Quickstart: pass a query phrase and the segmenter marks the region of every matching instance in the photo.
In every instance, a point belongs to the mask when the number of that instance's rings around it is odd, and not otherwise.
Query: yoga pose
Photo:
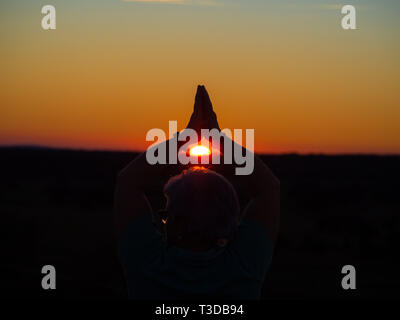
[[[254,155],[254,171],[249,175],[234,175],[236,164],[220,164],[208,168],[195,166],[182,168],[177,165],[161,164],[150,165],[146,160],[146,153],[138,156],[118,174],[115,196],[115,212],[119,249],[119,256],[124,272],[130,298],[151,300],[158,299],[190,299],[203,298],[242,299],[259,299],[265,275],[271,261],[279,225],[280,201],[280,186],[279,181],[261,159]],[[219,129],[219,125],[207,92],[204,86],[198,86],[193,113],[187,127],[200,132],[201,129]],[[155,214],[146,195],[156,182],[164,181],[170,177],[163,190],[167,201],[164,209]],[[239,186],[250,194],[250,201],[241,211],[235,186]],[[180,174],[174,175],[179,168]]]

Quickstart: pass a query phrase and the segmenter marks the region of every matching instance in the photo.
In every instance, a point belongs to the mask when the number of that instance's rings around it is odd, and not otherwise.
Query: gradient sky
[[[61,147],[128,150],[143,149],[151,143],[145,141],[146,132],[153,127],[168,130],[168,120],[177,120],[180,130],[186,125],[191,113],[197,84],[204,84],[209,91],[221,128],[255,128],[255,151],[273,153],[283,152],[316,153],[400,153],[400,4],[399,0],[349,0],[345,2],[314,0],[202,0],[194,1],[176,0],[140,1],[106,0],[44,0],[1,0],[0,5],[0,64],[0,145],[31,144]],[[353,4],[357,9],[357,30],[348,31],[342,30],[340,7],[344,4]],[[57,31],[44,31],[41,27],[41,7],[46,4],[55,5],[57,12]]]

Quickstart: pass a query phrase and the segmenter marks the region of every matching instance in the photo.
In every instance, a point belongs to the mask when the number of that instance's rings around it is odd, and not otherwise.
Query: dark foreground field
[[[400,203],[399,196],[400,184],[399,157],[358,156],[309,156],[284,155],[262,157],[281,180],[281,230],[273,262],[265,281],[262,298],[390,298],[398,297],[400,288],[398,243],[400,243]],[[70,151],[28,148],[0,148],[0,202],[2,250],[0,268],[0,284],[2,295],[28,297],[119,298],[126,296],[121,270],[115,255],[115,244],[113,238],[112,213],[115,174],[135,156],[131,153]],[[42,291],[40,268],[46,264],[55,265],[57,272],[57,289],[50,293]],[[357,289],[351,292],[341,289],[341,267],[347,264],[355,265],[357,272]],[[162,206],[160,190],[155,190],[151,197],[154,207]]]

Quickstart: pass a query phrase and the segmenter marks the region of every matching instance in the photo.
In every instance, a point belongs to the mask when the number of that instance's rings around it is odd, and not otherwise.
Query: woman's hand
[[[186,128],[194,129],[200,135],[202,129],[218,129],[220,132],[220,129],[215,112],[214,112],[212,104],[207,91],[204,86],[200,85],[197,88],[194,106],[194,109],[189,122]]]

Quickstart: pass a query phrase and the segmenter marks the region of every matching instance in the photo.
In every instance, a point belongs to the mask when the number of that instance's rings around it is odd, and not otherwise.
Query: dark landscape
[[[400,225],[399,221],[400,205],[399,197],[400,183],[400,156],[332,156],[314,155],[304,156],[290,154],[262,156],[264,160],[281,180],[281,229],[273,261],[264,284],[262,299],[312,299],[397,298],[400,287],[398,248],[400,241]],[[116,245],[114,240],[112,208],[116,174],[137,154],[125,152],[74,151],[40,148],[4,147],[0,149],[1,168],[0,173],[0,203],[2,243],[4,247],[0,264],[2,295],[14,297],[63,298],[126,298],[126,291],[120,266],[116,257]],[[41,267],[47,264],[55,265],[57,272],[57,290],[48,292],[41,289]],[[354,265],[357,272],[357,289],[344,291],[341,286],[341,267],[348,264]],[[160,184],[149,196],[155,211],[164,204]]]

